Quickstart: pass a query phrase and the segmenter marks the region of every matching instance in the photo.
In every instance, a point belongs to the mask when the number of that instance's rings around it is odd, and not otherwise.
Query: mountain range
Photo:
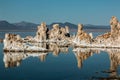
[[[0,21],[0,30],[36,30],[38,25],[40,24],[37,24],[29,22],[21,21],[23,22],[13,23],[8,23],[10,22],[3,20],[5,21]],[[69,26],[70,29],[77,29],[77,25],[69,22],[62,23],[60,22],[56,22],[52,23],[49,25],[46,26],[50,29],[51,29],[53,24],[58,24],[62,27]],[[110,26],[104,25],[95,25],[87,24],[82,25],[84,26],[84,29],[110,29]]]

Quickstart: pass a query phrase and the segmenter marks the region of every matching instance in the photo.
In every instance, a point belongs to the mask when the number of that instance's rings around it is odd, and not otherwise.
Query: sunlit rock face
[[[110,21],[111,31],[106,33],[102,35],[100,35],[95,38],[93,43],[105,45],[103,46],[107,47],[120,47],[119,42],[120,44],[120,35],[119,37],[120,33],[120,24],[118,20],[115,16],[112,16],[111,20]]]
[[[120,24],[118,20],[115,16],[112,16],[111,21],[110,19],[111,32],[111,38],[116,39],[114,38],[118,38],[120,31]]]
[[[58,40],[67,39],[65,38],[70,37],[69,31],[69,27],[67,26],[65,26],[65,28],[59,26],[59,24],[54,24],[53,27],[49,32],[49,39]]]
[[[42,22],[40,26],[39,24],[36,34],[35,39],[37,42],[41,42],[46,40],[48,35],[47,36],[48,29],[45,22]]]
[[[120,45],[120,24],[118,20],[115,16],[112,16],[111,21],[110,19],[111,32],[111,40],[113,44],[114,45],[118,45],[120,47],[119,43]]]
[[[59,28],[59,24],[54,24],[53,27],[49,32],[49,39],[58,39],[60,30]]]
[[[24,40],[29,41],[34,41],[34,38],[31,36],[26,36],[24,39]]]
[[[46,23],[41,23],[40,27],[39,25],[38,27],[38,31],[37,29],[36,35],[35,37],[29,36],[24,37],[26,38],[21,38],[20,35],[12,34],[7,34],[5,35],[4,44],[4,51],[20,51],[18,52],[23,51],[47,51],[47,46],[41,46],[41,44],[46,44],[43,42],[49,42],[47,41],[51,42],[51,40],[52,40],[58,44],[59,45],[66,46],[69,42],[70,38],[69,40],[70,37],[69,32],[69,28],[67,25],[65,28],[61,27],[59,27],[59,24],[55,24],[53,25],[53,29],[50,30],[50,32],[46,26]]]
[[[56,45],[62,46],[66,46],[71,45],[71,44],[75,46],[92,47],[120,47],[120,24],[118,20],[115,16],[112,16],[112,17],[110,21],[111,31],[103,34],[104,35],[100,35],[95,38],[94,39],[92,33],[87,33],[83,30],[83,26],[82,24],[78,24],[78,30],[76,35],[74,36],[70,36],[69,29],[69,27],[68,26],[62,27],[58,25],[60,24],[55,24],[51,27],[53,27],[50,31],[47,27],[46,23],[42,22],[38,27],[36,34],[36,36],[35,37],[29,36],[24,37],[26,38],[21,38],[20,35],[12,34],[5,34],[5,38],[3,42],[4,42],[4,50],[23,50],[21,51],[28,50],[47,50],[47,47],[41,47],[41,43],[44,42],[49,42],[47,43],[55,42],[58,44]]]
[[[75,42],[80,43],[90,43],[93,37],[92,34],[93,33],[89,34],[83,31],[83,25],[82,24],[78,24],[78,29],[77,34],[74,40]]]
[[[23,48],[23,41],[21,37],[19,36],[21,35],[11,34],[5,34],[4,45],[4,49],[9,50],[15,48],[13,49],[21,48],[19,49]]]
[[[23,38],[20,37],[20,35],[12,34],[5,34],[4,45],[4,51],[20,51],[18,52],[25,51],[29,51],[27,52],[32,51],[47,51],[46,46],[42,46],[42,43],[33,43],[28,41]],[[33,39],[32,37],[28,37],[28,39]],[[27,39],[27,38],[26,37],[26,39]],[[33,40],[31,40],[31,41],[32,41]],[[44,43],[43,42],[43,44],[44,44]]]
[[[93,43],[97,44],[101,44],[105,46],[106,45],[110,45],[112,44],[107,42],[109,41],[110,42],[111,41],[110,36],[111,38],[111,34],[112,33],[108,32],[107,33],[100,35],[95,38]]]

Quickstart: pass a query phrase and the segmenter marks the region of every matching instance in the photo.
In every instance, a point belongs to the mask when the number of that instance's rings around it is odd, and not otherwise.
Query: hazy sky
[[[15,22],[26,21],[37,23],[44,21],[48,24],[52,23],[53,22],[69,22],[77,24],[79,23],[88,24],[105,25],[109,25],[109,21],[112,15],[119,17],[117,18],[120,19],[120,0],[0,0],[0,20],[6,20],[13,23]]]

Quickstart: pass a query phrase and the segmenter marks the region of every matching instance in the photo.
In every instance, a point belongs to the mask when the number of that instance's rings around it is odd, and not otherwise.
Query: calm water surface
[[[54,48],[53,52],[45,53],[4,53],[3,50],[3,43],[1,43],[0,46],[0,80],[94,80],[106,78],[114,78],[119,77],[120,71],[120,65],[119,67],[120,61],[120,50],[108,49],[109,50],[91,49],[77,49],[70,47],[69,48],[65,47],[52,47]],[[30,35],[34,36],[35,32],[15,32],[13,33],[19,34],[23,37],[27,36],[25,35]],[[0,32],[2,38],[5,37],[3,36],[5,32]],[[102,33],[94,33],[94,35],[97,35]],[[72,50],[74,49],[75,51]]]

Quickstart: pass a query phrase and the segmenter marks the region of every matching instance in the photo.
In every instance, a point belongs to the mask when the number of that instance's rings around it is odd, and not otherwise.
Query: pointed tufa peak
[[[120,24],[117,18],[118,17],[112,16],[110,21],[111,31],[111,38],[113,38],[113,39],[118,37],[120,33],[119,31],[120,29]]]
[[[45,22],[41,22],[41,25],[40,26],[46,27],[46,23]]]
[[[83,31],[83,24],[78,24],[78,30],[77,34],[81,34]]]
[[[78,30],[82,30],[83,28],[83,24],[78,24]]]
[[[110,21],[110,25],[117,25],[119,21],[118,21],[117,17],[113,16],[112,16]]]
[[[89,34],[91,38],[92,39],[93,39],[93,35],[94,34],[90,33]]]
[[[78,41],[78,39],[81,43],[83,41],[87,43],[90,43],[91,41],[92,36],[87,33],[83,31],[83,24],[78,24],[78,31],[75,39]]]
[[[53,27],[53,29],[58,29],[59,28],[59,24],[54,24]]]
[[[69,33],[69,27],[67,26],[65,26],[66,33]]]

